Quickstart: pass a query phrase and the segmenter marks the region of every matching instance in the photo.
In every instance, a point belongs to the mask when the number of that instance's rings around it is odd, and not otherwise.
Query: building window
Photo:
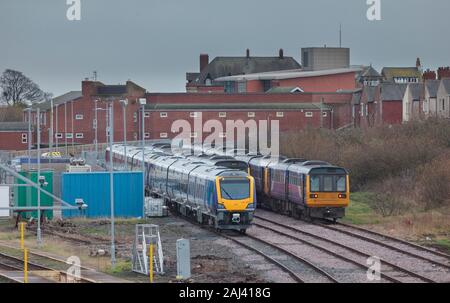
[[[248,117],[251,118],[255,117],[255,112],[248,112]]]
[[[190,116],[191,118],[195,118],[198,117],[198,113],[196,112],[190,112]]]
[[[234,91],[234,82],[230,81],[226,81],[224,87],[225,94],[226,93],[233,93]]]
[[[27,138],[27,134],[23,134],[21,135],[22,141],[23,145],[24,144],[28,142]]]
[[[66,138],[68,139],[72,139],[73,137],[73,133],[66,133]]]
[[[225,112],[219,112],[219,117],[221,118],[225,118],[227,115],[227,113]]]
[[[168,134],[166,133],[160,133],[160,138],[167,138],[168,136]]]
[[[193,138],[197,138],[197,132],[191,132],[190,137]]]
[[[138,116],[137,112],[134,112],[133,116],[133,120],[136,124],[137,120],[137,116]]]
[[[313,117],[313,112],[305,112],[305,117],[309,117],[307,118]]]
[[[237,87],[238,93],[243,93],[247,92],[247,86],[245,81],[241,81],[237,83]]]
[[[148,112],[144,112],[144,116],[145,118],[149,118],[150,117],[150,113]]]
[[[167,118],[168,116],[167,112],[161,112],[160,115],[161,118]]]
[[[284,117],[284,112],[277,112],[276,115],[276,117],[280,118]]]
[[[322,115],[323,117],[327,117],[327,112],[323,112]]]
[[[205,79],[205,85],[207,86],[211,86],[212,84],[212,80],[210,78],[206,78],[208,79]]]
[[[75,116],[75,120],[83,120],[84,119],[84,115],[82,114],[76,114]]]
[[[271,80],[264,80],[262,81],[263,87],[263,91],[265,92],[269,91],[272,87],[272,83]]]
[[[84,134],[82,133],[76,133],[76,137],[77,139],[81,139],[84,138]]]
[[[63,138],[63,134],[61,133],[56,133],[55,136],[57,139],[62,139]]]
[[[144,132],[144,138],[146,139],[150,138],[150,133],[146,132],[145,134]]]
[[[135,142],[138,138],[138,135],[135,131],[133,134],[134,141],[135,139]]]

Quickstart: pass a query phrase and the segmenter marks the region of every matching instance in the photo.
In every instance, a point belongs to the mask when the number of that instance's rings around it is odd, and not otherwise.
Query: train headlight
[[[248,204],[247,207],[248,208],[253,209],[254,207],[254,203],[250,203],[252,204]]]
[[[347,198],[347,195],[345,194],[340,194],[339,193],[338,198],[344,199]]]
[[[314,199],[318,198],[318,194],[310,194],[310,198]]]
[[[218,205],[218,209],[224,209],[224,205],[219,203]]]

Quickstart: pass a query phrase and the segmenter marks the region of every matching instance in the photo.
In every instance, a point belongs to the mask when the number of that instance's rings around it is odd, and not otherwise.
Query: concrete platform
[[[24,283],[24,281],[23,272],[19,271],[12,271],[0,270],[0,276],[17,283]],[[56,283],[55,281],[42,277],[31,272],[29,273],[28,274],[28,283]]]
[[[92,270],[82,270],[81,273],[81,278],[90,280],[95,283],[130,283],[132,282],[122,279],[100,272]]]

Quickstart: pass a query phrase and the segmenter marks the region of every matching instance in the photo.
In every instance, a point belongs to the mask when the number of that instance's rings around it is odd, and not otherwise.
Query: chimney
[[[284,59],[284,53],[283,49],[280,49],[279,52],[279,57],[280,59]]]
[[[209,55],[207,54],[200,54],[200,72],[202,72],[202,71],[209,63]]]
[[[436,80],[436,72],[434,71],[429,70],[431,69],[427,69],[423,74],[423,79],[424,81],[429,80]]]
[[[250,58],[250,51],[247,47],[246,52],[246,58]]]
[[[416,66],[419,70],[421,67],[421,62],[420,58],[417,58],[416,62]]]
[[[440,67],[438,70],[438,80],[446,79],[450,78],[450,67]]]

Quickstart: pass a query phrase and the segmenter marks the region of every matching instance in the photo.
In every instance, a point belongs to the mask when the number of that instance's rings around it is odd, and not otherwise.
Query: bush
[[[448,154],[440,158],[425,166],[420,169],[421,173],[421,177],[419,182],[421,201],[423,204],[425,209],[427,210],[450,205],[450,154]]]
[[[280,140],[282,148],[281,153],[291,157],[306,158],[312,160],[323,160],[348,169],[350,173],[351,191],[358,191],[363,189],[373,193],[369,205],[383,216],[398,214],[411,207],[416,207],[427,210],[443,206],[450,205],[450,120],[438,118],[387,127],[376,127],[365,130],[361,129],[349,129],[341,131],[334,131],[322,129],[308,129],[295,133],[291,132],[282,134]]]
[[[426,121],[417,121],[402,125],[398,125],[391,127],[378,127],[365,130],[357,129],[352,129],[341,131],[333,131],[321,129],[308,129],[295,133],[285,133],[281,135],[280,141],[282,148],[282,153],[291,157],[303,157],[309,159],[323,160],[346,168],[350,171],[352,190],[358,190],[370,182],[383,180],[387,177],[401,176],[406,170],[413,170],[437,157],[450,147],[450,121],[443,119],[431,119]]]

